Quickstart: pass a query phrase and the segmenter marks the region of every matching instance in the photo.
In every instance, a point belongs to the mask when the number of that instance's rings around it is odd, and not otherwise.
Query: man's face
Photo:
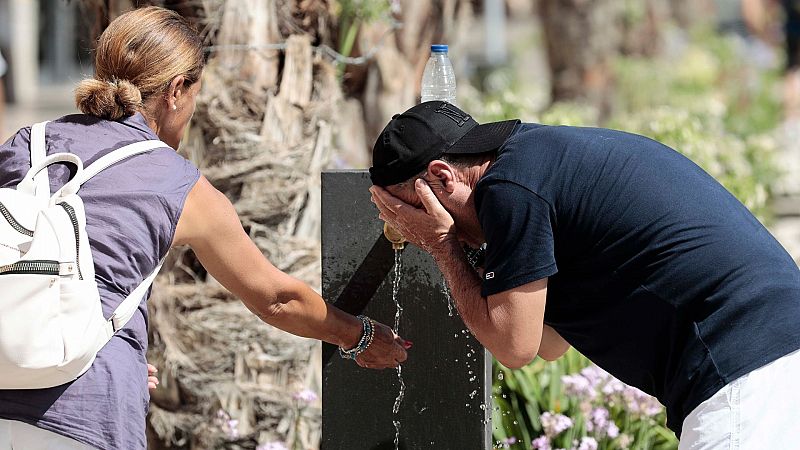
[[[475,207],[471,187],[460,181],[456,181],[453,192],[448,192],[439,179],[426,173],[422,178],[426,181],[441,204],[451,215],[455,223],[459,241],[477,249],[484,243],[484,238]],[[417,208],[424,208],[415,190],[413,180],[407,182],[386,187],[387,191],[404,202]]]

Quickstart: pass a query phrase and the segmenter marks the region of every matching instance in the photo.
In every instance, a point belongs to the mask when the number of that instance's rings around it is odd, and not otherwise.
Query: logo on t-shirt
[[[485,274],[485,279],[488,280],[493,279],[495,275],[495,273],[493,272],[489,272]]]

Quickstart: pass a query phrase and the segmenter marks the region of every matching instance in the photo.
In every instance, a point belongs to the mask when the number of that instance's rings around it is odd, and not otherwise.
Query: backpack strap
[[[96,161],[86,167],[81,177],[78,177],[78,181],[81,185],[103,170],[127,158],[159,148],[172,148],[168,145],[160,140],[146,140],[127,145],[116,150],[100,158]]]
[[[159,148],[172,148],[164,142],[157,140],[146,140],[127,145],[111,152],[97,160],[84,169],[82,173],[66,184],[58,191],[54,194],[54,198],[60,196],[66,196],[77,192],[80,186],[103,170],[127,158]]]
[[[49,181],[47,177],[42,178],[41,173],[47,174],[47,169],[50,165],[58,163],[67,162],[74,164],[77,169],[75,175],[67,184],[74,182],[75,179],[81,175],[84,169],[82,161],[77,155],[70,153],[55,153],[46,157],[39,161],[30,168],[24,177],[17,186],[18,191],[31,195],[36,194],[38,199],[39,193],[37,190],[37,180],[44,180],[48,182],[46,189],[47,195],[49,195]],[[45,205],[48,203],[45,200]]]
[[[155,269],[131,292],[115,310],[107,321],[105,327],[106,335],[109,340],[116,331],[124,327],[134,314],[163,265],[165,258],[160,260]]]
[[[46,121],[32,125],[31,130],[30,146],[31,160],[31,167],[35,167],[46,158],[46,146],[45,129],[48,122]],[[38,202],[45,205],[50,196],[49,172],[45,166],[45,169],[37,174],[34,178],[33,183],[34,194]]]

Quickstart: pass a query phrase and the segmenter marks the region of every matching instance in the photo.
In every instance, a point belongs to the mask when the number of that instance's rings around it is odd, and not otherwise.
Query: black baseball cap
[[[415,106],[403,113],[393,117],[376,141],[373,148],[373,165],[370,169],[370,174],[373,184],[383,187],[405,181],[424,170],[430,162],[446,154],[476,154],[496,150],[505,142],[520,121],[512,120],[482,124],[478,124],[471,116],[450,103],[442,101],[429,101]]]

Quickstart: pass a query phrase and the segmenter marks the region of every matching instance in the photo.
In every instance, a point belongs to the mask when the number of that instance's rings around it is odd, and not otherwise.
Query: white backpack
[[[0,389],[28,389],[52,387],[72,381],[88,370],[95,358],[96,354],[133,315],[160,268],[162,263],[122,302],[109,319],[104,318],[95,277],[94,265],[85,227],[85,212],[83,203],[77,193],[82,184],[104,169],[126,158],[168,145],[154,139],[125,146],[102,157],[85,169],[80,158],[71,153],[57,153],[46,157],[45,142],[45,122],[34,125],[31,131],[31,167],[17,188],[0,188]],[[73,163],[77,168],[77,173],[51,197],[47,167],[58,162]]]

